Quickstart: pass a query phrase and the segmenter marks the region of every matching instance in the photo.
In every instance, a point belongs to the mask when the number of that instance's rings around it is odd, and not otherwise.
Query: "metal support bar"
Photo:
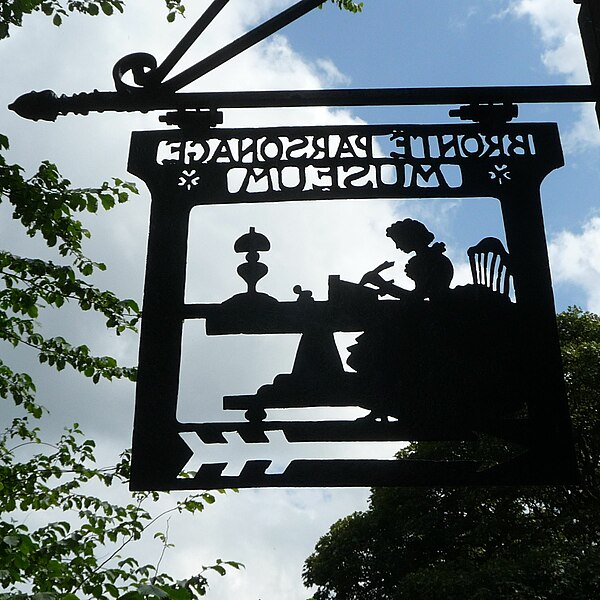
[[[321,4],[324,0],[302,0],[296,4],[217,51],[211,55],[163,83],[164,87],[171,92],[179,90],[251,47],[303,16]]]
[[[156,85],[163,81],[167,75],[192,45],[205,30],[227,4],[230,0],[213,0],[213,2],[171,52],[160,66],[156,70],[152,72],[149,78],[149,86]]]
[[[575,3],[581,5],[578,17],[578,22],[587,64],[590,80],[592,84],[598,84],[600,77],[600,3],[596,0],[575,0]],[[600,121],[600,103],[596,102],[596,112],[599,123]]]
[[[596,102],[600,96],[598,87],[590,85],[565,85],[561,86],[509,86],[477,87],[350,89],[234,92],[150,93],[142,91],[134,93],[102,92],[97,91],[59,97],[50,90],[28,93],[18,98],[8,107],[21,116],[29,119],[54,121],[58,115],[113,111],[122,112],[145,112],[158,110],[191,109],[266,108],[325,106],[345,107],[354,106],[449,105],[510,103],[520,104],[531,103],[569,103]]]
[[[581,5],[578,18],[578,22],[591,82],[595,83],[600,73],[600,6],[596,1],[584,0],[576,0],[576,3]]]

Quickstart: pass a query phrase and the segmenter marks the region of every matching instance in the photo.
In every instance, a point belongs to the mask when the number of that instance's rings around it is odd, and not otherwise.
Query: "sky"
[[[190,86],[187,91],[206,91],[349,87],[388,87],[587,83],[587,73],[576,24],[577,6],[570,0],[440,0],[416,3],[400,0],[366,0],[362,15],[342,14],[333,5],[317,10]],[[445,243],[456,270],[455,284],[468,281],[465,249],[486,235],[504,236],[496,202],[486,199],[477,202],[456,200],[345,202],[198,208],[192,212],[186,297],[189,302],[219,302],[244,287],[234,271],[242,258],[233,252],[233,241],[251,225],[269,237],[273,249],[261,257],[271,270],[258,288],[281,299],[292,299],[294,284],[313,291],[316,298],[326,298],[328,274],[336,273],[352,282],[385,259],[397,260],[397,282],[403,281],[401,260],[385,235],[385,227],[406,215],[421,219]],[[199,517],[171,519],[168,534],[176,547],[168,551],[161,566],[181,577],[220,557],[245,563],[245,570],[210,580],[213,600],[303,600],[311,595],[301,584],[302,563],[334,520],[365,507],[369,489],[262,490],[228,493]],[[95,89],[113,91],[112,67],[121,56],[138,51],[152,52],[161,61],[208,4],[207,0],[188,1],[187,18],[168,25],[161,0],[129,0],[125,14],[107,18],[70,17],[60,29],[38,16],[29,17],[0,47],[3,81],[0,93],[0,108],[34,88],[68,94]],[[519,121],[558,122],[567,163],[544,180],[542,195],[557,311],[574,304],[600,313],[600,216],[597,192],[600,181],[600,135],[592,107],[571,105],[521,105]],[[155,115],[109,113],[61,117],[54,123],[29,122],[2,108],[0,130],[12,140],[9,159],[32,171],[41,160],[51,159],[75,185],[90,186],[110,177],[134,180],[126,171],[130,132],[163,128]],[[222,394],[248,393],[292,366],[297,337],[241,341],[207,338],[197,322],[186,325],[178,417],[187,420],[212,418]],[[35,357],[22,350],[8,356],[3,348],[2,359],[32,374],[38,383],[40,401],[50,409],[45,426],[50,436],[75,419],[98,444],[100,460],[109,461],[130,443],[135,389],[128,383],[94,385],[71,373],[53,373],[35,363]],[[96,282],[126,297],[142,298],[150,198],[144,184],[138,181],[141,195],[111,213],[85,219],[93,234],[87,253],[107,263],[108,269]],[[225,111],[225,126],[312,125],[366,123],[447,123],[449,107],[378,107],[366,109],[297,109]],[[233,0],[194,46],[180,67],[193,63],[289,5],[291,0]],[[113,354],[126,364],[136,364],[138,338],[132,335],[116,339],[104,333],[102,320],[67,308],[44,318],[45,332],[90,345],[97,354]],[[53,256],[40,242],[21,235],[5,207],[0,207],[0,234],[4,247],[26,256]],[[150,540],[137,549],[146,560],[157,560],[161,548]]]

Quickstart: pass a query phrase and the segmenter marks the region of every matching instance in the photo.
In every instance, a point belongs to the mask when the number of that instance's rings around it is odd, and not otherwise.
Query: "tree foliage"
[[[116,12],[123,12],[125,5],[125,0],[3,0],[0,4],[0,39],[9,37],[12,28],[22,26],[24,17],[33,13],[40,12],[51,18],[55,26],[61,25],[65,17],[72,13],[80,13],[90,16],[97,16],[101,14],[109,16]],[[177,15],[183,15],[186,10],[181,0],[164,0],[167,10],[167,21],[173,21]]]
[[[210,570],[224,575],[226,566],[240,568],[239,563],[218,561],[214,565],[201,567],[195,576],[177,581],[159,570],[159,565],[140,564],[135,558],[127,553],[129,544],[139,540],[147,529],[170,513],[196,514],[215,501],[215,495],[208,493],[197,494],[172,503],[171,507],[153,517],[148,508],[158,499],[159,494],[139,493],[132,495],[130,504],[122,505],[111,502],[89,492],[91,486],[109,487],[128,483],[129,457],[125,452],[118,464],[110,468],[99,468],[95,465],[93,440],[85,440],[77,424],[67,429],[56,444],[48,445],[41,441],[38,428],[31,428],[26,419],[15,419],[10,427],[0,437],[0,515],[0,580],[0,599],[73,600],[84,598],[135,600],[149,597],[187,600],[205,595],[208,582],[206,576]],[[25,513],[60,514],[60,520],[41,519],[44,523],[31,529],[18,517]],[[163,544],[163,551],[170,546],[166,532],[159,532],[154,535]],[[23,453],[28,454],[27,458],[17,457]]]
[[[31,420],[42,418],[44,410],[35,397],[36,386],[29,374],[17,372],[0,360],[0,396],[23,410],[0,435],[0,591],[0,599],[71,600],[82,598],[118,598],[133,600],[149,597],[185,600],[206,595],[208,570],[224,575],[226,566],[240,568],[239,563],[219,561],[178,582],[152,565],[140,565],[135,558],[122,552],[160,518],[171,512],[194,514],[215,501],[214,494],[196,494],[172,503],[172,507],[153,517],[148,508],[165,494],[133,494],[127,506],[111,503],[98,496],[98,488],[128,483],[129,455],[125,452],[116,466],[106,469],[95,467],[94,441],[84,439],[78,425],[68,428],[58,442],[47,443]],[[26,177],[21,166],[11,164],[0,154],[0,201],[11,204],[14,220],[22,225],[29,236],[39,236],[56,252],[61,263],[0,251],[0,339],[13,347],[23,344],[36,351],[39,361],[60,370],[68,365],[97,384],[100,378],[135,380],[136,368],[119,366],[111,356],[94,356],[86,345],[74,346],[62,337],[45,337],[39,322],[45,310],[71,303],[83,311],[92,311],[105,317],[107,327],[117,334],[135,330],[140,314],[135,300],[118,298],[114,293],[94,286],[89,277],[106,266],[89,258],[83,252],[83,241],[91,235],[77,217],[78,213],[94,213],[100,209],[108,210],[128,200],[136,186],[117,179],[94,188],[76,189],[50,162],[44,162],[32,177]],[[33,512],[43,524],[31,529],[23,523],[22,514]],[[165,549],[170,546],[165,532],[156,534]],[[1,137],[1,150],[8,150],[8,139]]]
[[[355,513],[337,522],[319,541],[314,552],[305,562],[304,579],[306,585],[317,585],[316,600],[375,600],[426,599],[430,600],[563,599],[589,600],[600,595],[600,317],[574,308],[558,316],[566,381],[582,483],[578,488],[552,487],[431,489],[427,488],[372,489],[367,511]],[[442,443],[414,443],[402,451],[402,457],[432,459],[447,451]],[[456,449],[458,455],[469,459],[469,447]],[[494,447],[484,446],[492,454]]]
[[[211,566],[203,567],[192,577],[179,581],[159,571],[158,565],[143,565],[123,552],[160,518],[172,512],[196,514],[215,501],[214,494],[196,494],[175,502],[155,518],[148,508],[165,494],[134,494],[125,506],[109,502],[98,495],[98,489],[127,484],[129,473],[129,454],[124,452],[118,464],[108,469],[95,467],[94,441],[84,439],[78,424],[68,429],[58,442],[47,443],[31,420],[42,418],[44,410],[35,397],[36,386],[29,374],[17,372],[0,360],[0,396],[23,411],[0,435],[0,599],[75,600],[82,598],[118,598],[133,600],[150,597],[186,600],[205,595],[209,570],[224,575],[226,566],[240,568],[239,563],[218,561]],[[94,213],[101,208],[108,211],[137,192],[133,185],[117,179],[96,188],[75,189],[53,164],[45,161],[32,177],[26,177],[21,166],[9,164],[0,153],[0,201],[11,204],[14,220],[22,225],[29,236],[39,236],[56,252],[61,263],[0,251],[0,339],[12,347],[23,344],[34,349],[40,362],[60,370],[68,365],[97,384],[100,378],[135,380],[136,368],[119,366],[111,356],[94,356],[86,345],[74,346],[62,337],[45,337],[39,321],[45,310],[70,304],[104,316],[107,327],[117,334],[134,330],[140,315],[136,301],[119,299],[114,293],[95,287],[89,278],[98,270],[105,270],[106,266],[85,256],[82,242],[91,235],[77,217],[78,213]],[[42,524],[32,529],[23,523],[23,514],[34,513]],[[156,533],[164,551],[170,546],[166,533]],[[8,150],[8,139],[1,137],[1,150]]]
[[[22,25],[24,17],[36,12],[40,12],[51,18],[53,23],[58,26],[62,24],[64,19],[71,13],[80,13],[91,16],[105,15],[109,16],[117,12],[123,12],[125,7],[125,0],[3,0],[0,4],[0,39],[9,37],[11,28]],[[169,22],[174,21],[177,16],[185,14],[185,7],[182,0],[163,0],[168,11],[166,17]],[[330,0],[340,8],[355,13],[362,12],[363,2],[356,2],[352,0]]]
[[[363,2],[356,2],[352,0],[330,0],[335,4],[342,10],[346,10],[353,13],[358,13],[362,12],[364,4]]]
[[[132,299],[121,300],[112,292],[95,287],[88,279],[97,270],[106,270],[104,263],[92,261],[83,253],[82,242],[91,235],[77,217],[77,213],[98,211],[98,206],[108,210],[128,200],[130,193],[137,193],[134,185],[117,179],[111,184],[105,182],[97,188],[76,189],[60,175],[55,165],[45,161],[32,177],[27,178],[19,165],[10,164],[0,153],[0,202],[8,202],[12,207],[13,219],[21,224],[30,237],[41,236],[48,246],[55,249],[63,264],[47,260],[18,256],[6,250],[0,251],[0,339],[14,347],[23,344],[36,350],[40,361],[61,370],[68,365],[96,382],[101,378],[120,378],[135,379],[135,369],[119,367],[113,357],[94,357],[86,345],[74,346],[62,337],[44,337],[38,321],[45,309],[62,307],[66,303],[74,304],[84,311],[94,310],[105,318],[107,327],[120,334],[128,330],[134,331],[140,315],[137,303]],[[0,360],[0,396],[13,399],[15,404],[23,406],[29,414],[40,418],[42,410],[35,400],[35,387],[29,375],[13,372],[8,365]],[[0,135],[0,150],[8,150],[8,140]]]
[[[36,399],[36,385],[29,374],[15,371],[4,359],[0,361],[0,398],[16,407],[14,420],[0,433],[0,600],[49,600],[169,598],[173,600],[189,600],[206,595],[208,572],[224,574],[227,567],[240,568],[240,563],[218,560],[210,566],[199,566],[194,576],[178,581],[159,569],[163,554],[170,546],[168,530],[155,533],[161,552],[155,565],[142,564],[128,551],[159,519],[164,527],[166,515],[179,513],[196,514],[215,501],[214,493],[195,494],[176,501],[157,493],[131,494],[123,489],[129,478],[129,452],[124,452],[116,465],[104,469],[95,465],[94,442],[85,438],[77,424],[67,428],[58,441],[46,441],[39,425],[46,411]],[[85,255],[84,243],[91,233],[81,222],[81,215],[112,209],[138,192],[133,184],[116,179],[92,188],[75,188],[49,160],[42,163],[32,176],[8,160],[9,140],[0,134],[0,203],[9,204],[15,226],[22,226],[28,236],[41,238],[56,257],[52,259],[19,256],[7,250],[0,250],[0,341],[5,349],[22,345],[30,347],[40,361],[60,371],[68,366],[96,383],[102,378],[135,380],[136,368],[120,366],[112,356],[95,356],[86,345],[74,345],[61,336],[46,337],[41,324],[46,313],[69,304],[104,317],[107,328],[118,335],[135,331],[141,313],[136,302],[95,286],[93,276],[107,267]],[[93,0],[61,2],[57,0],[4,0],[0,5],[0,38],[9,36],[9,28],[21,25],[23,16],[41,10],[59,25],[63,16],[74,11],[95,15],[124,9],[122,0]],[[170,11],[184,12],[179,0],[164,0]],[[162,512],[154,516],[150,510],[160,499]],[[126,497],[125,505],[106,499]]]

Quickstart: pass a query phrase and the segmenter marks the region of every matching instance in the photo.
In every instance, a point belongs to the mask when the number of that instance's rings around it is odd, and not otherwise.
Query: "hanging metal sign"
[[[128,168],[148,185],[152,195],[132,456],[131,489],[142,490],[280,486],[443,485],[573,483],[576,472],[562,372],[540,196],[541,181],[564,163],[557,127],[550,123],[509,123],[517,114],[516,102],[597,102],[596,86],[541,86],[253,91],[179,93],[181,89],[321,5],[323,0],[302,0],[169,79],[172,69],[231,0],[214,0],[162,63],[146,52],[120,58],[113,70],[115,91],[60,95],[48,90],[22,95],[9,107],[25,118],[49,120],[71,113],[174,110],[160,119],[181,129],[133,133]],[[499,200],[506,241],[484,235],[463,251],[472,271],[470,284],[454,283],[454,266],[428,224],[407,218],[390,224],[384,233],[401,253],[410,255],[405,271],[412,284],[404,290],[388,276],[392,261],[383,262],[354,282],[329,273],[327,299],[315,299],[310,291],[294,285],[295,301],[282,301],[259,289],[269,270],[262,260],[271,247],[267,231],[257,231],[250,221],[231,243],[234,251],[244,255],[238,269],[240,292],[217,303],[188,303],[185,298],[190,213],[193,207],[298,201],[448,198],[491,198]],[[183,326],[187,321],[203,321],[207,336],[300,335],[293,368],[258,387],[216,398],[198,395],[198,402],[215,405],[224,419],[190,423],[178,419]],[[428,125],[385,125],[222,129],[222,109],[269,107],[420,105],[464,105],[449,114],[472,123]],[[372,445],[428,440],[447,442],[447,454],[432,461],[372,457]],[[359,406],[367,415],[356,420],[338,416],[328,420],[276,419],[275,412],[325,407],[336,409]],[[343,363],[333,336],[341,331],[360,334]],[[201,464],[192,474],[189,464]]]
[[[134,132],[128,169],[147,183],[152,199],[133,452],[132,483],[133,489],[170,489],[283,486],[441,485],[565,481],[573,472],[539,189],[544,176],[564,163],[555,124],[495,124],[396,125],[206,130],[203,135],[182,131]],[[466,251],[474,276],[471,284],[452,287],[453,265],[425,224],[407,218],[389,226],[387,235],[400,251],[413,254],[405,269],[415,288],[402,290],[386,278],[387,262],[365,274],[360,282],[345,281],[332,272],[327,299],[321,300],[298,288],[296,301],[281,301],[257,289],[268,270],[260,255],[270,249],[268,232],[256,232],[251,223],[232,244],[246,258],[239,268],[241,292],[217,304],[185,303],[184,299],[190,209],[200,205],[294,201],[298,200],[497,197],[503,216],[507,247],[497,238],[478,239]],[[301,334],[293,369],[246,393],[220,398],[223,422],[179,422],[177,412],[183,326],[190,319],[204,319],[208,336]],[[344,458],[308,458],[337,446],[362,448],[361,443],[428,440],[445,440],[476,445],[483,436],[497,441],[505,449],[489,464],[489,455],[463,460],[419,461],[369,458],[360,454]],[[269,409],[360,406],[370,412],[363,419],[318,421],[272,420]],[[336,332],[362,332],[347,361],[351,371],[343,366],[332,335]],[[282,443],[292,458],[281,463],[276,453]],[[190,477],[186,465],[199,462],[202,466]],[[216,402],[198,393],[198,402]]]

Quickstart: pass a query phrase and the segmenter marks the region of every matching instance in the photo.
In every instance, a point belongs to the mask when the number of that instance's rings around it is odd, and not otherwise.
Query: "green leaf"
[[[109,210],[114,207],[115,203],[114,197],[109,194],[101,194],[100,197],[102,205],[105,210]]]
[[[105,586],[106,591],[113,597],[115,598],[119,598],[120,594],[120,592],[118,588],[114,585],[108,582]],[[60,599],[63,600],[65,599]]]
[[[144,597],[154,596],[160,598],[169,598],[169,594],[157,586],[148,584],[144,584],[139,586],[137,591]]]
[[[172,600],[193,600],[192,592],[185,588],[174,588],[170,586],[162,586],[162,589],[168,594],[168,598]]]

